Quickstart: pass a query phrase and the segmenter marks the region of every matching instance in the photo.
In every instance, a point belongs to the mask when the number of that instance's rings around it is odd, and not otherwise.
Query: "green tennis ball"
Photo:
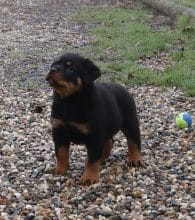
[[[190,114],[186,112],[181,112],[183,113],[179,113],[176,117],[176,125],[180,128],[187,128],[191,126],[192,122],[192,118]]]

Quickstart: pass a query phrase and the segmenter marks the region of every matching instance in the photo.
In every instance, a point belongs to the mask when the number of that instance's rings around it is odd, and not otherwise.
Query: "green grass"
[[[186,7],[189,7],[195,9],[195,1],[193,0],[174,0],[175,2],[182,5]]]
[[[14,80],[16,81],[15,82],[17,86],[17,88],[27,90],[37,90],[39,88],[39,84],[35,81],[33,80],[29,80],[21,81],[21,79],[19,78]]]
[[[153,84],[165,86],[176,86],[182,89],[188,96],[195,96],[195,64],[194,60],[195,56],[195,40],[194,36],[195,32],[195,25],[187,18],[180,18],[174,29],[164,26],[159,27],[156,31],[152,30],[148,24],[151,18],[151,13],[140,7],[131,9],[132,10],[111,7],[107,8],[99,7],[84,7],[76,17],[76,21],[85,23],[89,21],[94,25],[89,31],[96,36],[96,40],[88,47],[83,48],[85,54],[91,54],[93,59],[96,59],[103,72],[103,80],[122,82],[128,84]],[[158,55],[161,51],[165,51],[169,53],[174,64],[170,67],[167,67],[164,71],[160,73],[144,67],[138,64],[139,57]],[[184,44],[184,50],[178,50],[176,49],[180,43]]]
[[[24,52],[19,50],[20,49],[14,48],[16,49],[11,50],[10,54],[13,60],[14,59],[24,59],[26,55],[25,56]]]

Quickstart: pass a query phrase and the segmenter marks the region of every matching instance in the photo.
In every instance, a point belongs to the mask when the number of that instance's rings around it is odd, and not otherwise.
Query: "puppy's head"
[[[85,86],[93,83],[93,81],[97,79],[101,74],[99,68],[91,61],[77,54],[67,53],[60,57],[52,64],[49,72],[46,78],[46,79],[55,92],[61,96],[62,97],[66,97],[75,93],[79,91]]]

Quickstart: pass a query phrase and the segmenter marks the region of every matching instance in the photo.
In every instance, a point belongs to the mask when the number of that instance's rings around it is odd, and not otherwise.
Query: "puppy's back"
[[[124,109],[127,108],[133,109],[135,108],[135,104],[133,96],[128,92],[126,88],[122,86],[117,84],[107,83],[98,83],[98,82],[94,84],[100,92],[103,99],[106,99],[105,101],[109,101],[107,99],[112,99],[112,101],[114,100],[120,108]]]

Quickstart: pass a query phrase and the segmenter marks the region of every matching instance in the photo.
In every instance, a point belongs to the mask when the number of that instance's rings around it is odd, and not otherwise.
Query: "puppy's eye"
[[[70,61],[66,61],[66,68],[67,70],[72,72],[73,71],[72,62]]]
[[[73,71],[73,70],[72,66],[67,66],[66,69],[71,72]]]

